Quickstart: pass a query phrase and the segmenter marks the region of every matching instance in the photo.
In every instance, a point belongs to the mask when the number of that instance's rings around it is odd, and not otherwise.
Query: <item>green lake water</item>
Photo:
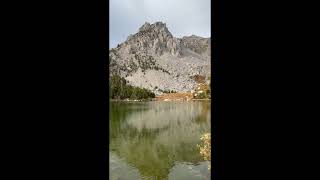
[[[183,180],[191,180],[210,179],[210,173],[208,169],[209,162],[203,160],[196,145],[201,143],[200,136],[204,133],[211,131],[211,123],[210,119],[211,113],[210,109],[211,101],[195,102],[164,102],[156,101],[154,102],[110,102],[110,131],[109,154],[110,160],[109,179],[114,180],[132,180],[143,179],[158,180],[162,179]]]

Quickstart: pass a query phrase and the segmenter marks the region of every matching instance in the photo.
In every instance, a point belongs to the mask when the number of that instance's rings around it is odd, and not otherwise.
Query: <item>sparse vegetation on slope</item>
[[[211,99],[211,94],[210,85],[204,83],[200,83],[196,89],[193,95],[194,97],[194,99]]]

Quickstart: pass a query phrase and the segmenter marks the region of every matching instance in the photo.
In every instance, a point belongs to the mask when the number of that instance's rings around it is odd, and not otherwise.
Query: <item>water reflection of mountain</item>
[[[163,102],[150,102],[137,104],[133,103],[127,104],[112,104],[110,127],[110,150],[127,163],[130,167],[134,167],[139,170],[140,174],[145,177],[154,177],[158,179],[168,179],[169,174],[173,175],[172,168],[179,162],[188,162],[199,166],[202,160],[196,145],[200,143],[200,137],[202,133],[210,131],[210,102],[173,103]]]

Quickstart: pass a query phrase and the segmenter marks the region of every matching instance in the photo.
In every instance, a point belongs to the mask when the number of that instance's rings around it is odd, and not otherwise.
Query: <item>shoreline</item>
[[[111,102],[141,102],[160,101],[167,101],[171,102],[172,101],[176,102],[180,102],[199,101],[211,101],[211,98],[205,97],[207,98],[199,98],[195,97],[193,93],[187,92],[177,92],[175,93],[164,93],[161,95],[155,96],[154,98],[140,99],[132,99],[128,98],[122,99],[110,99]]]
[[[159,101],[168,102],[183,102],[198,101],[211,101],[211,99],[199,99],[183,100],[174,99],[168,100],[166,99],[162,100],[158,100],[154,99],[150,100],[131,100],[121,99],[123,100],[119,99],[109,99],[109,102],[147,102],[156,101],[161,102]]]

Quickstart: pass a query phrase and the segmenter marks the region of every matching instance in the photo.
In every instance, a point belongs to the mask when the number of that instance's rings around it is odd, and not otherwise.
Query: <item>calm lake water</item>
[[[210,173],[208,169],[209,161],[204,161],[199,152],[197,145],[201,143],[200,136],[204,133],[211,131],[210,112],[211,102],[206,101],[200,102],[110,102],[110,147],[109,152],[110,162],[109,179],[114,180],[129,180],[144,179],[161,180],[159,179],[185,180],[210,179]]]

